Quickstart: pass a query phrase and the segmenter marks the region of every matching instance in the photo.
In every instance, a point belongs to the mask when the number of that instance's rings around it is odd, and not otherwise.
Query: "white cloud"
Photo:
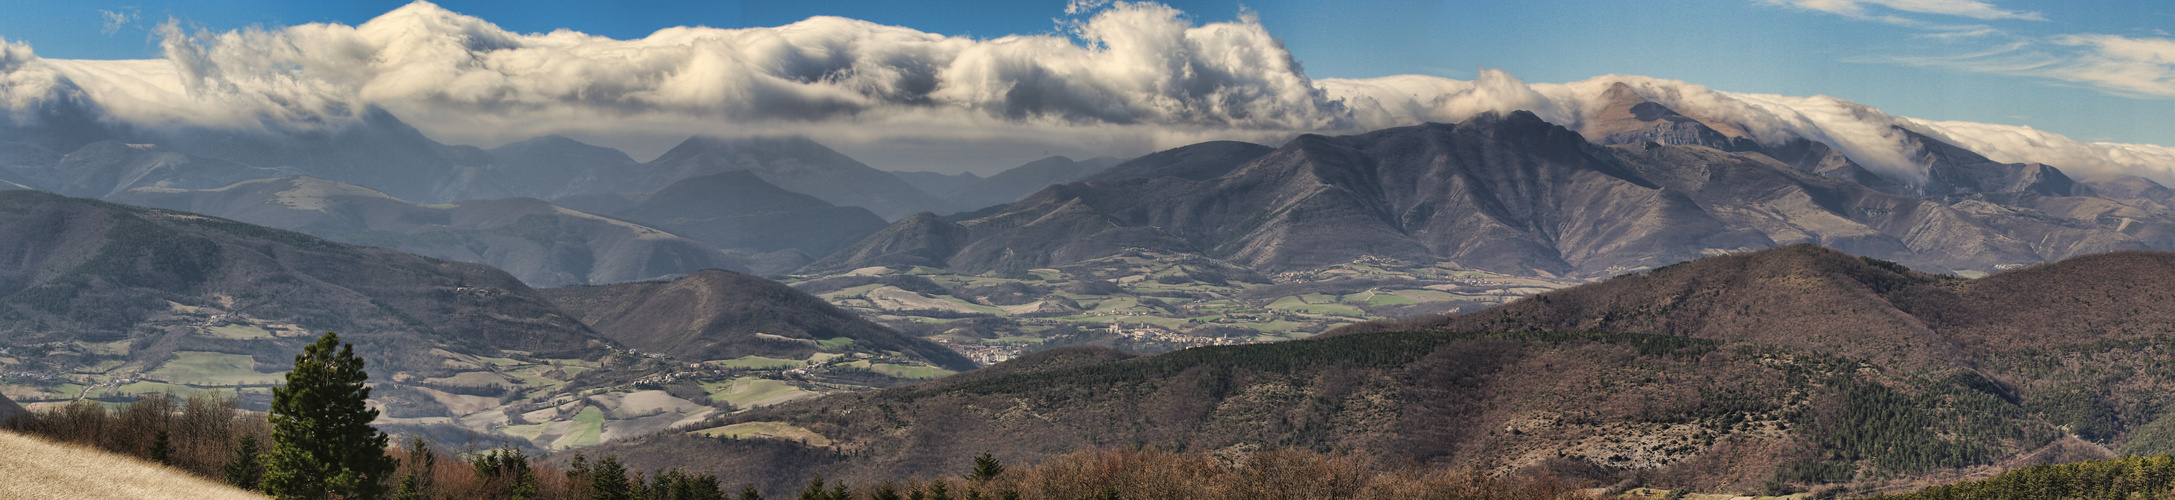
[[[1137,125],[1174,130],[1173,138],[1202,130],[1222,130],[1256,140],[1302,131],[1351,128],[1347,113],[1312,84],[1281,44],[1253,19],[1196,25],[1174,9],[1157,4],[1120,2],[1102,6],[1064,35],[1024,35],[985,40],[946,36],[843,18],[819,17],[781,27],[737,29],[672,27],[638,40],[616,40],[568,31],[524,35],[420,1],[356,26],[317,24],[223,32],[192,31],[172,21],[156,27],[165,57],[156,64],[133,61],[51,61],[58,85],[74,85],[116,118],[138,124],[292,128],[344,123],[371,105],[385,108],[437,136],[456,142],[491,143],[586,127],[673,128],[722,132],[777,130],[843,122],[874,129],[929,134],[1008,134],[1021,127],[1100,130]],[[9,99],[32,99],[27,89],[7,93]]]
[[[1948,121],[1930,121],[1906,119],[1911,128],[2002,162],[2024,162],[2054,165],[2075,177],[2127,174],[2152,178],[2164,184],[2175,184],[2175,148],[2155,145],[2079,141],[2065,136],[2024,126]]]
[[[2120,94],[2157,97],[2175,97],[2175,39],[2161,38],[2137,38],[2100,34],[2080,34],[2055,37],[2052,42],[2058,45],[2083,49],[2077,58],[2069,62],[2057,65],[2039,75],[2088,85]]]
[[[103,21],[101,33],[110,36],[116,34],[120,29],[133,23],[140,18],[140,12],[133,9],[126,11],[111,11],[99,9]]]
[[[2009,37],[1998,44],[1967,53],[1948,55],[1898,55],[1862,57],[1854,61],[1946,68],[1974,72],[2040,78],[2120,96],[2138,98],[2175,98],[2175,39],[2159,37],[2131,37],[2103,34],[2069,34],[2041,40]]]
[[[1485,112],[1527,111],[1574,129],[1600,110],[1602,91],[1619,81],[1680,112],[1725,122],[1770,145],[1801,137],[1833,145],[1860,163],[1907,180],[1921,176],[1896,127],[1935,134],[2003,161],[2029,161],[2094,172],[2135,172],[2175,185],[2175,156],[2156,146],[2085,143],[2041,131],[1993,125],[1916,121],[1836,98],[1729,93],[1679,81],[1612,75],[1564,84],[1527,83],[1506,72],[1485,69],[1472,81],[1412,75],[1365,79],[1310,79],[1277,39],[1253,19],[1195,25],[1169,6],[1120,2],[1099,6],[1067,34],[1012,36],[980,41],[827,16],[769,29],[668,28],[638,40],[616,40],[569,31],[523,35],[419,1],[357,26],[321,24],[224,32],[190,31],[171,21],[157,27],[164,58],[129,62],[39,59],[27,45],[0,41],[0,103],[18,121],[40,104],[68,98],[104,111],[107,119],[145,127],[189,126],[240,129],[317,129],[352,124],[364,109],[381,106],[440,141],[488,146],[554,132],[660,149],[691,133],[738,135],[802,133],[864,155],[875,144],[1002,144],[1026,156],[1042,151],[1130,154],[1220,138],[1275,144],[1297,133],[1345,133],[1424,122],[1457,122]],[[2013,58],[2014,49],[1982,53],[1978,59],[2016,59],[2012,72],[2050,71],[2062,64],[2102,64],[2141,93],[2166,84],[2164,69],[2175,56],[2163,39],[2077,38],[2065,46],[2104,54],[2104,61],[2049,62]]]

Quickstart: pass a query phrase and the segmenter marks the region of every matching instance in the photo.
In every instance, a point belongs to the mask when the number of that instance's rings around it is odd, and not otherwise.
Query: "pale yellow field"
[[[0,499],[170,499],[209,500],[220,499],[262,499],[266,497],[132,458],[81,446],[55,443],[13,432],[0,431]]]

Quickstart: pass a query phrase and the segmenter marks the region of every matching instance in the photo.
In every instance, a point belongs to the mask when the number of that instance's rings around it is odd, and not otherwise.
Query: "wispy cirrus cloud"
[[[2089,85],[2115,94],[2162,98],[2175,98],[2175,39],[2150,37],[2136,38],[2103,34],[2081,34],[2056,36],[2052,41],[2055,45],[2080,49],[2073,61],[2051,65],[2053,69],[2040,76]]]
[[[1932,55],[1884,55],[1853,58],[1854,62],[1888,63],[1925,67],[1937,67],[1972,72],[2030,77],[2130,98],[2161,99],[2175,98],[2175,39],[2160,37],[2134,37],[2106,34],[2085,33],[2058,35],[2042,39],[2010,37],[1997,44],[1958,54]]]
[[[2131,98],[2175,98],[2175,38],[2157,30],[2148,37],[2093,33],[2030,36],[2013,33],[1984,24],[1943,24],[1905,15],[1949,16],[1987,21],[2012,20],[2045,21],[2048,17],[2037,11],[2007,9],[1979,0],[1755,0],[1759,2],[1891,24],[1920,31],[1910,38],[1941,43],[1936,47],[1913,47],[1919,53],[1891,53],[1853,57],[1845,61],[1946,68],[1971,72],[2031,77]],[[1948,53],[1926,53],[1927,50],[1952,50]]]
[[[1897,12],[1965,17],[1982,20],[2002,20],[2007,19],[2045,21],[2045,16],[2039,12],[2004,9],[1979,0],[1759,0],[1766,4],[1783,5],[1855,18],[1889,22],[1906,21],[1911,19],[1898,16]],[[1867,8],[1874,5],[1880,8]]]

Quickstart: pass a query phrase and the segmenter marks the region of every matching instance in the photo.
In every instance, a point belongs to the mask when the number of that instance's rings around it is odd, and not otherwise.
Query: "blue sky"
[[[1249,12],[1286,44],[1311,77],[1363,78],[1399,74],[1425,74],[1472,80],[1480,68],[1501,68],[1529,82],[1567,82],[1615,72],[1682,80],[1726,91],[1802,95],[1832,95],[1916,118],[2028,125],[2085,140],[2175,145],[2175,91],[2168,92],[2175,42],[2154,56],[2175,26],[2175,3],[1936,0],[1481,1],[1473,2],[1393,0],[1367,3],[1279,0],[1238,2],[1184,0],[1167,2],[1201,23],[1231,20]],[[652,2],[490,1],[446,0],[439,5],[523,33],[563,28],[621,39],[640,38],[659,28],[683,25],[741,27],[782,25],[817,15],[843,16],[937,33],[981,37],[1054,32],[1065,15],[1065,2],[991,1],[906,2],[833,0]],[[401,1],[12,1],[0,23],[0,37],[30,44],[41,57],[103,59],[155,57],[150,27],[169,18],[214,31],[320,22],[358,24],[406,3]],[[2119,41],[2147,54],[2107,66],[2107,75],[2086,75],[2048,63],[2097,56],[2113,47],[2095,40]]]

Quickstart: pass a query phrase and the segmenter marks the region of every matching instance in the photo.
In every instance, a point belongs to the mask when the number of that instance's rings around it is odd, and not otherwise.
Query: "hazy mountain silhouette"
[[[826,256],[886,226],[885,220],[865,208],[836,206],[809,195],[788,191],[768,183],[750,171],[739,170],[682,179],[654,193],[575,196],[557,200],[564,205],[654,227],[721,248],[760,253],[788,253],[799,256],[785,267],[757,265],[759,272],[787,272],[811,260],[811,256]]]
[[[1137,178],[1175,177],[1193,180],[1205,180],[1221,176],[1242,165],[1273,152],[1275,148],[1250,143],[1231,141],[1211,141],[1157,152],[1120,163],[1086,178],[1097,180],[1111,180]]]
[[[950,192],[945,197],[961,208],[979,208],[1009,203],[1051,185],[1078,180],[1091,176],[1119,163],[1118,159],[1106,156],[1080,161],[1061,156],[1052,156],[1009,169],[969,185]]]
[[[864,207],[886,218],[901,217],[918,211],[947,208],[948,204],[887,172],[872,168],[805,137],[732,139],[699,136],[692,137],[653,160],[639,166],[634,174],[618,180],[611,189],[593,190],[588,192],[654,192],[683,179],[744,169],[772,184],[790,191],[811,195],[835,205]]]
[[[559,207],[534,199],[474,200],[444,205],[418,205],[368,188],[302,176],[243,182],[215,189],[193,190],[142,188],[108,197],[112,201],[206,214],[254,224],[299,231],[345,243],[386,247],[430,257],[480,263],[506,270],[533,287],[610,283],[671,277],[710,268],[747,269],[741,259],[709,245],[652,228]]]

